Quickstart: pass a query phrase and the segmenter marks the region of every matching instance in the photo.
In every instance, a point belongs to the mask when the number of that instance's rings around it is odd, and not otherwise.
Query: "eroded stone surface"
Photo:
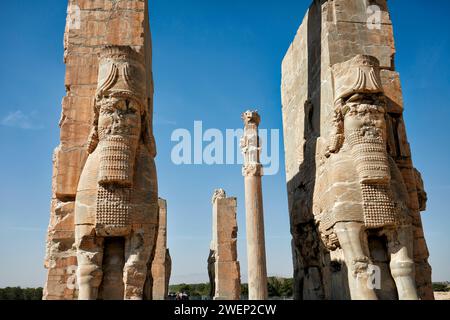
[[[168,296],[169,285],[171,270],[171,259],[169,251],[167,247],[167,201],[161,198],[158,200],[159,208],[159,226],[156,245],[155,255],[152,264],[151,270],[153,282],[153,287],[152,300],[165,300]]]
[[[138,81],[143,88],[137,90],[142,97],[140,103],[148,117],[139,124],[148,127],[147,141],[143,142],[144,148],[138,147],[135,153],[137,162],[146,163],[155,156],[154,142],[151,130],[153,86],[151,72],[151,47],[148,20],[148,5],[146,0],[121,0],[117,1],[103,0],[90,1],[80,0],[69,0],[68,16],[64,38],[64,60],[66,64],[65,84],[67,93],[62,102],[60,144],[55,150],[53,161],[54,167],[53,173],[51,214],[47,242],[47,251],[45,264],[48,269],[48,276],[44,291],[44,299],[74,299],[78,297],[78,289],[75,271],[79,263],[76,256],[75,231],[76,220],[83,221],[89,225],[95,224],[95,213],[97,204],[80,209],[76,215],[74,205],[81,174],[89,155],[92,139],[88,139],[91,133],[96,115],[94,105],[100,93],[98,80],[105,81],[102,75],[110,75],[109,70],[99,72],[99,54],[105,50],[105,46],[131,46],[130,50],[135,52],[142,57],[141,61],[143,78]],[[129,200],[150,204],[150,215],[154,212],[154,221],[148,223],[148,217],[136,211],[129,225],[136,230],[153,230],[146,232],[156,234],[154,223],[157,222],[157,203],[156,174],[150,174],[150,197]],[[93,199],[97,192],[78,196],[81,200],[94,204]],[[91,162],[99,161],[96,155],[91,155]],[[138,178],[136,184],[147,183]],[[88,232],[89,227],[84,228],[80,233]],[[125,77],[120,69],[120,80]],[[150,164],[149,170],[153,172],[155,168]],[[89,179],[97,180],[96,176],[92,175]],[[135,76],[140,73],[132,72]]]
[[[284,59],[282,66],[282,95],[286,166],[294,268],[294,293],[296,299],[434,299],[431,287],[431,269],[427,261],[428,253],[421,224],[420,211],[425,209],[426,195],[420,175],[413,165],[402,114],[403,102],[399,76],[395,71],[394,58],[395,49],[391,22],[386,1],[376,1],[381,10],[379,28],[369,28],[367,24],[369,18],[367,3],[336,0],[332,1],[314,1]],[[367,273],[376,266],[381,274],[380,289],[374,289],[366,285],[368,278]]]
[[[258,133],[258,129],[261,119],[257,111],[245,111],[241,117],[244,123],[244,134],[240,142],[240,146],[244,159],[244,163],[242,169],[242,173],[244,177],[245,191],[246,225],[247,245],[248,267],[248,287],[250,300],[264,300],[268,298],[266,258],[265,245],[264,222],[263,209],[262,186],[261,178],[263,174],[262,166],[260,162],[260,156],[261,146]]]
[[[236,198],[226,197],[224,189],[219,189],[214,192],[212,199],[213,211],[213,233],[208,260],[208,271],[210,278],[212,295],[215,300],[236,300],[240,299],[241,288],[240,275],[240,267],[237,258],[237,234],[238,230],[236,216],[237,202]]]

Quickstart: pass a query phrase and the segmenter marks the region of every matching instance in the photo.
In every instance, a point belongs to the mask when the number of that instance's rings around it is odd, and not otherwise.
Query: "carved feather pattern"
[[[356,77],[355,82],[352,86],[352,88],[355,92],[363,90],[381,90],[381,86],[377,77],[373,69],[370,70],[368,74],[361,69],[362,68],[357,68],[356,73],[357,73]]]
[[[116,81],[118,74],[118,69],[117,67],[113,62],[110,66],[108,73],[108,77],[106,79],[103,84],[99,85],[98,93],[101,94],[106,91],[114,85]]]

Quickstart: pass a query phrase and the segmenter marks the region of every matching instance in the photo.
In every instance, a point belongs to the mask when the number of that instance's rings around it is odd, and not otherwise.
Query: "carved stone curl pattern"
[[[221,188],[219,189],[214,190],[214,192],[211,200],[212,204],[218,199],[226,198],[226,193],[224,189]]]
[[[363,55],[358,55],[348,61],[333,66],[333,71],[335,87],[335,105],[333,121],[333,128],[328,147],[325,155],[328,157],[333,153],[338,153],[342,147],[345,139],[344,132],[344,122],[346,114],[363,116],[368,113],[375,112],[385,113],[386,101],[381,83],[379,62],[375,57]]]
[[[131,60],[138,61],[143,59],[143,56],[138,52],[128,46],[105,46],[102,51],[98,54],[100,59],[105,59],[110,58],[116,60]]]
[[[369,236],[386,241],[387,253],[390,257],[390,270],[396,284],[399,299],[417,299],[418,295],[414,281],[412,253],[412,241],[413,237],[410,212],[407,206],[408,192],[399,167],[388,152],[386,98],[381,85],[379,64],[376,58],[361,55],[347,61],[333,66],[335,93],[335,106],[331,136],[321,172],[321,177],[315,194],[317,206],[315,217],[319,225],[320,236],[326,248],[331,251],[342,249],[346,264],[349,268],[348,278],[352,299],[378,299],[375,291],[364,286],[372,262],[369,250]]]
[[[244,123],[244,134],[240,141],[240,146],[244,159],[244,165],[255,165],[260,163],[260,153],[261,149],[260,146],[260,142],[258,134],[258,126],[260,122],[260,117],[257,111],[245,111],[241,117]]]
[[[87,149],[89,153],[94,152],[98,144],[103,128],[99,128],[98,123],[99,117],[101,113],[113,109],[122,104],[127,111],[133,111],[140,115],[141,119],[141,126],[139,134],[140,140],[149,151],[153,158],[156,156],[156,145],[151,129],[147,92],[145,85],[145,73],[144,60],[142,56],[131,48],[126,46],[107,46],[99,55],[99,70],[97,91],[93,102],[94,110],[94,118],[91,131],[87,144]]]
[[[245,164],[242,169],[242,175],[245,176],[262,176],[263,174],[263,168],[261,164]]]
[[[148,268],[155,246],[155,235],[158,230],[158,207],[156,170],[154,163],[155,150],[153,136],[151,132],[151,119],[148,93],[146,88],[148,76],[144,57],[129,47],[115,46],[105,48],[99,56],[98,80],[96,94],[94,100],[94,120],[87,146],[89,154],[79,180],[75,205],[75,237],[78,264],[77,273],[77,280],[79,287],[79,299],[90,299],[107,298],[144,299],[144,286],[147,282]],[[111,258],[124,259],[122,267],[117,267],[112,275]],[[102,289],[113,285],[118,290]]]
[[[124,189],[133,187],[136,157],[143,132],[146,110],[146,87],[138,82],[145,79],[145,70],[141,56],[129,47],[106,47],[101,54],[100,52],[98,82],[94,108],[95,112],[94,126],[88,147],[92,154],[99,147],[99,168],[97,176],[99,186],[97,194],[96,227],[97,234],[104,236],[110,235],[121,236],[127,235],[130,231],[129,218],[131,214],[130,196],[122,196],[130,193]]]
[[[354,168],[359,179],[358,189],[361,194],[362,208],[351,210],[339,214],[331,213],[322,214],[320,218],[322,232],[328,231],[337,221],[349,220],[364,222],[366,227],[374,228],[398,224],[399,209],[395,203],[391,184],[391,166],[396,166],[387,152],[386,103],[382,88],[380,84],[379,63],[375,58],[367,56],[357,56],[350,60],[333,67],[335,86],[335,111],[333,121],[333,130],[328,148],[326,152],[326,157],[330,158],[332,154],[337,155],[343,148],[346,152],[342,157]],[[334,247],[334,241],[327,240],[331,247]],[[364,219],[360,220],[359,216],[362,209]],[[343,168],[339,169],[329,168],[333,170],[346,170]]]

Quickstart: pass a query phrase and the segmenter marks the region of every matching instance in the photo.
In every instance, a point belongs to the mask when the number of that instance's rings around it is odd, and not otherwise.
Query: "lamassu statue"
[[[393,278],[399,299],[418,299],[414,274],[414,263],[412,257],[413,234],[411,214],[407,206],[408,193],[400,171],[388,152],[387,145],[386,100],[381,84],[379,62],[375,57],[359,55],[350,60],[334,66],[333,71],[335,91],[335,107],[334,128],[324,160],[325,164],[319,173],[322,177],[315,193],[316,217],[323,242],[329,250],[342,249],[348,272],[348,283],[352,299],[378,299],[375,288],[370,285],[372,276]],[[390,275],[383,274],[373,275],[371,254],[369,248],[371,239],[377,239],[383,242],[389,261]]]
[[[158,221],[158,202],[156,172],[154,161],[156,151],[151,129],[146,86],[146,77],[143,57],[130,47],[113,46],[104,48],[100,55],[97,92],[94,107],[95,117],[88,144],[89,156],[82,172],[77,190],[75,210],[75,225],[77,256],[78,263],[77,278],[79,289],[79,299],[144,299],[144,287],[152,284],[148,280],[148,268],[154,252]]]

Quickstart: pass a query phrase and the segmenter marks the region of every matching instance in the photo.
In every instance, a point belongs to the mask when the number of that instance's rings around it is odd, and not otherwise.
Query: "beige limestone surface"
[[[171,259],[169,251],[167,247],[167,201],[160,198],[158,199],[159,211],[159,226],[156,244],[155,255],[151,266],[151,270],[153,282],[153,289],[152,300],[163,300],[167,299],[169,292],[169,286],[171,270]]]
[[[210,251],[210,256],[208,260],[208,269],[210,276],[211,285],[214,295],[214,300],[239,300],[241,292],[240,271],[240,266],[237,257],[237,235],[238,229],[236,216],[237,204],[236,198],[228,197],[223,189],[216,189],[212,197],[213,213],[213,233]]]
[[[93,148],[96,139],[92,132],[97,116],[95,110],[96,103],[103,104],[99,81],[106,74],[110,74],[106,62],[103,71],[99,68],[100,60],[98,55],[105,52],[105,46],[127,46],[142,58],[129,60],[142,66],[141,71],[135,72],[134,63],[128,65],[133,77],[143,74],[137,84],[143,89],[134,87],[129,90],[140,96],[136,104],[148,117],[139,120],[139,127],[148,129],[144,139],[136,151],[130,150],[121,154],[127,158],[135,152],[137,161],[150,161],[150,180],[148,187],[152,190],[148,199],[144,200],[151,208],[149,213],[157,218],[157,201],[156,174],[151,164],[156,152],[152,131],[153,97],[153,85],[151,69],[151,43],[148,16],[148,4],[146,0],[123,0],[119,1],[99,0],[94,1],[70,0],[68,4],[68,12],[66,28],[64,36],[64,61],[66,65],[66,74],[65,78],[66,94],[62,102],[62,111],[60,123],[60,144],[55,150],[53,160],[53,173],[51,211],[48,232],[45,265],[48,270],[48,275],[44,290],[44,299],[75,299],[79,296],[77,271],[79,263],[77,256],[78,245],[75,240],[75,203],[80,177],[90,153],[91,163],[95,163],[98,158]],[[119,84],[113,84],[122,102],[127,89]],[[147,235],[156,235],[155,224],[156,220],[138,230],[151,229]],[[129,161],[128,178],[122,179],[123,185],[130,185],[133,161]],[[98,226],[109,219],[115,219],[119,217],[98,214]],[[115,77],[124,84],[125,75],[121,68]],[[127,190],[120,195],[105,195],[127,199]],[[124,230],[130,227],[125,220],[119,222]],[[106,252],[116,252],[117,243],[112,245]],[[108,203],[100,201],[100,211],[107,207],[102,204]],[[127,212],[129,208],[125,205],[121,207],[122,212]],[[91,228],[87,226],[84,231],[80,229],[79,236]],[[91,212],[84,217],[88,218],[97,216]],[[117,60],[116,66],[126,65]],[[114,270],[114,266],[110,265],[106,270]],[[138,178],[134,183],[144,182]],[[114,175],[110,171],[105,177]],[[119,146],[121,141],[112,142]],[[95,221],[88,221],[93,226]],[[147,273],[146,278],[152,279]],[[148,242],[154,241],[149,237]],[[97,179],[93,176],[87,178]],[[151,249],[149,257],[153,254]]]
[[[245,193],[246,227],[248,267],[248,287],[250,300],[264,300],[268,299],[267,278],[264,225],[263,204],[261,177],[263,173],[260,161],[260,153],[261,147],[258,132],[258,127],[261,121],[259,114],[255,111],[247,111],[242,114],[242,119],[244,123],[244,134],[240,142],[241,149],[243,154],[244,160],[242,171],[244,177]]]
[[[339,0],[320,1],[316,0],[311,5],[282,63],[282,107],[286,172],[292,241],[294,273],[294,297],[300,299],[433,299],[431,284],[431,269],[420,214],[426,207],[426,194],[419,171],[414,168],[403,117],[404,108],[399,74],[395,70],[395,49],[392,23],[386,1],[376,1],[380,9],[380,24],[375,28],[368,28],[368,2]]]

